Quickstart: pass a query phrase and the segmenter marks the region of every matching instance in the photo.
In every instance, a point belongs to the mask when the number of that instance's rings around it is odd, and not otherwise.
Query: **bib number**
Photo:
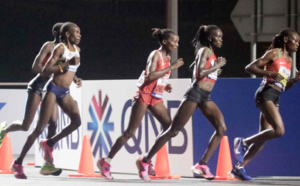
[[[276,84],[279,83],[284,87],[286,87],[288,80],[290,76],[290,72],[291,74],[290,70],[283,66],[280,66],[278,73],[284,78],[279,82],[274,83]]]
[[[217,80],[218,76],[218,70],[215,70],[215,71],[207,75],[208,78],[210,79]],[[213,66],[214,66],[216,62],[213,60],[211,62],[212,67]]]
[[[166,86],[168,82],[169,76],[169,74],[167,74],[161,78],[160,77],[157,81],[157,83],[152,93],[151,92],[151,96],[158,98],[162,98],[163,93]]]

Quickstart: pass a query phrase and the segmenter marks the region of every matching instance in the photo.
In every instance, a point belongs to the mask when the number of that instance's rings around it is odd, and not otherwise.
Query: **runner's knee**
[[[125,131],[123,135],[127,140],[131,138],[135,135],[135,131],[137,130],[127,130],[129,131]]]
[[[165,131],[171,126],[172,120],[170,119],[165,120],[162,124],[163,130]]]
[[[37,136],[41,135],[44,129],[40,127],[39,127],[35,128],[36,129],[32,132]]]
[[[222,136],[224,136],[227,130],[227,128],[225,124],[221,125],[219,125],[216,130],[216,134]]]
[[[28,131],[30,127],[30,125],[23,124],[21,127],[22,129],[22,131]]]
[[[275,137],[280,137],[284,135],[285,134],[285,130],[283,128],[279,127],[277,128],[276,129],[274,132]]]
[[[170,130],[168,133],[170,136],[172,138],[176,136],[177,136],[180,131],[181,130],[175,129],[177,130]]]
[[[79,114],[74,114],[70,116],[71,122],[73,127],[77,128],[81,126],[81,119]]]
[[[24,131],[28,131],[30,127],[32,121],[28,121],[24,120],[22,123],[18,123],[16,122],[15,124],[21,125],[21,130]]]

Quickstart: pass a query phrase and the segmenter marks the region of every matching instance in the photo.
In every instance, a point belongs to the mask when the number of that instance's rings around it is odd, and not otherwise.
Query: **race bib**
[[[283,66],[280,66],[278,73],[285,79],[283,79],[278,83],[280,83],[285,87],[289,79],[291,73],[290,70]]]
[[[215,71],[207,75],[209,76],[206,76],[210,79],[217,80],[218,76],[218,70],[215,70]],[[215,61],[214,60],[211,62],[212,66],[216,65],[215,64]]]
[[[169,76],[171,75],[167,74],[165,75],[161,78],[158,79],[157,82],[156,86],[151,94],[151,96],[158,98],[162,98],[163,93],[166,86],[168,82],[169,78]]]

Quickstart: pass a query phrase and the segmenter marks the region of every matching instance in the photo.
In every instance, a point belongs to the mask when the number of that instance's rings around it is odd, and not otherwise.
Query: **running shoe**
[[[20,179],[27,179],[27,177],[24,173],[23,170],[23,166],[20,164],[16,164],[14,161],[11,166],[11,170],[14,174],[15,178]]]
[[[229,172],[230,176],[231,176],[240,180],[246,180],[250,181],[254,179],[252,177],[247,175],[245,169],[241,167],[241,168],[234,167],[230,173]]]
[[[114,178],[111,176],[110,169],[111,165],[106,161],[105,160],[103,157],[102,159],[98,160],[97,165],[97,166],[99,169],[101,174],[105,179],[109,179],[110,180]]]
[[[49,147],[47,143],[48,140],[46,139],[42,139],[40,142],[40,147],[43,149],[44,153],[44,160],[47,162],[51,164],[53,164],[53,154],[52,156],[53,147]]]
[[[152,176],[156,176],[156,175],[155,171],[151,162],[149,164],[148,171],[148,175]]]
[[[47,162],[41,167],[40,174],[45,175],[51,175],[58,176],[62,173],[62,169],[58,168],[57,169],[54,165]]]
[[[242,138],[238,137],[234,139],[234,155],[238,162],[243,163],[244,161],[244,156],[248,149],[248,147],[243,144],[243,142],[244,138]]]
[[[149,163],[146,163],[142,161],[143,159],[143,157],[141,157],[136,161],[136,165],[138,169],[139,176],[142,180],[146,181],[150,181],[149,174],[148,176]]]
[[[6,134],[3,130],[5,130],[3,129],[7,127],[7,125],[6,121],[5,121],[1,123],[0,126],[0,148],[2,143],[2,142]]]
[[[213,180],[214,178],[214,176],[210,171],[209,167],[206,165],[201,165],[198,163],[196,164],[195,165],[191,167],[191,169],[194,173],[199,175],[204,178],[208,180]]]

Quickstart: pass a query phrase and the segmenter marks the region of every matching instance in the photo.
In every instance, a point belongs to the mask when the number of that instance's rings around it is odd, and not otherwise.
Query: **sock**
[[[17,160],[16,159],[14,163],[17,164],[22,165],[23,160],[19,158]]]
[[[47,140],[47,144],[49,147],[53,147],[54,146],[54,142],[50,139]]]
[[[199,162],[200,165],[207,165],[207,162],[206,162],[201,159]]]
[[[112,159],[108,157],[103,158],[106,159],[104,160],[110,164],[111,164]]]
[[[148,163],[147,159],[144,157],[142,160],[142,162],[147,163]]]

